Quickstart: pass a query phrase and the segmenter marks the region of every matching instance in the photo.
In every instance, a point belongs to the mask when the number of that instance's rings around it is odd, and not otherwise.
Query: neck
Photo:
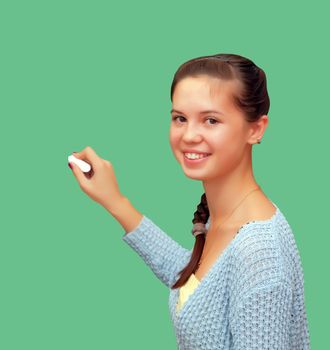
[[[251,166],[245,166],[241,163],[238,167],[229,173],[213,179],[204,180],[203,185],[207,200],[211,220],[212,224],[217,226],[223,222],[230,215],[229,221],[240,221],[247,208],[256,197],[262,193],[261,189],[254,191],[253,190],[259,187],[259,186],[255,180]]]

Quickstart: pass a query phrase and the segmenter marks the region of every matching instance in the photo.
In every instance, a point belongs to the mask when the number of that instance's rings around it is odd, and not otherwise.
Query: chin
[[[185,174],[187,178],[194,180],[203,181],[207,180],[206,179],[205,177],[199,176],[193,176]]]
[[[182,169],[186,177],[191,178],[189,179],[199,180],[203,181],[208,179],[209,178],[209,174],[208,176],[206,169],[190,169],[185,167],[185,165],[182,165]]]

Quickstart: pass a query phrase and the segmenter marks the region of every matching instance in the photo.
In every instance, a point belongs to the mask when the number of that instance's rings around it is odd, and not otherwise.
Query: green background
[[[18,349],[176,349],[176,343],[168,308],[168,290],[153,274],[138,255],[122,241],[124,230],[106,210],[81,191],[67,163],[67,156],[90,145],[99,156],[112,162],[120,188],[134,206],[185,247],[192,248],[194,242],[191,233],[193,214],[203,192],[202,183],[187,178],[172,154],[169,143],[170,109],[170,84],[179,65],[194,57],[219,53],[236,53],[250,58],[266,72],[271,103],[268,126],[261,144],[254,147],[254,170],[257,181],[269,198],[278,205],[293,229],[304,267],[306,308],[313,349],[326,349],[329,284],[328,277],[329,255],[329,193],[328,138],[330,122],[328,110],[329,78],[328,13],[325,2],[204,1],[128,2],[92,1],[30,1],[0,2],[1,68],[1,205],[0,268],[1,275],[0,348],[5,350]]]

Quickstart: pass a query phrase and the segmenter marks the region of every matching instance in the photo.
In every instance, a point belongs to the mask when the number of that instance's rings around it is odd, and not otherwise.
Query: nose
[[[195,142],[199,142],[202,138],[202,136],[198,128],[194,127],[191,125],[192,126],[187,126],[183,134],[182,139],[182,140],[188,144],[191,143]]]

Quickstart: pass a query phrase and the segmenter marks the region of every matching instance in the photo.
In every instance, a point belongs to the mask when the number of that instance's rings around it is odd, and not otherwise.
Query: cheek
[[[228,146],[230,142],[230,138],[227,134],[222,132],[218,132],[218,133],[211,134],[206,137],[206,140],[209,146],[209,149],[215,153],[220,154],[224,153],[223,152]]]
[[[223,124],[220,128],[213,133],[208,136],[207,140],[211,147],[215,150],[219,150],[220,153],[224,152],[227,153],[234,152],[237,147],[237,145],[242,136],[240,130],[236,130],[238,129],[233,127],[232,126]]]
[[[223,134],[209,140],[210,149],[212,149],[214,153],[213,155],[214,157],[212,165],[216,171],[220,171],[220,173],[225,173],[229,171],[235,167],[240,160],[241,155],[242,151],[240,143],[237,135],[229,134]]]
[[[175,147],[179,147],[180,138],[180,134],[172,129],[170,129],[169,137],[171,148],[172,146],[172,150]]]

